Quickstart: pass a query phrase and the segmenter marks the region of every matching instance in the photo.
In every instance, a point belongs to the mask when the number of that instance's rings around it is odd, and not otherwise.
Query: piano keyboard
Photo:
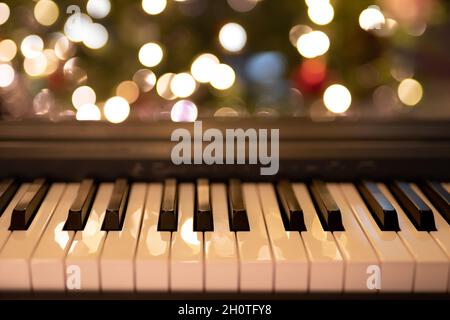
[[[234,179],[226,183],[211,183],[204,178],[192,183],[179,183],[173,178],[160,183],[132,183],[122,178],[112,183],[97,183],[93,180],[85,180],[79,183],[51,183],[42,179],[22,184],[10,179],[0,181],[0,291],[56,291],[197,292],[425,292],[442,293],[450,290],[450,183],[429,182],[417,183],[395,182],[388,184],[365,181],[355,183],[330,183],[315,181],[308,183],[281,181],[277,183],[247,183]],[[71,287],[70,277],[75,269],[79,277],[77,286]],[[372,277],[379,270],[379,285],[373,286]]]

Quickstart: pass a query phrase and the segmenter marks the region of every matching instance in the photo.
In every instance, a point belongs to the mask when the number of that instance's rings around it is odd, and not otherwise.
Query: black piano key
[[[281,180],[277,185],[277,190],[278,198],[281,204],[282,217],[286,230],[291,231],[306,231],[306,228],[304,220],[303,211],[295,195],[290,182],[286,180]]]
[[[235,179],[231,179],[229,183],[229,193],[230,215],[230,229],[233,231],[249,231],[250,229],[246,210],[243,198],[241,184],[239,180]]]
[[[12,179],[5,179],[7,180],[2,180],[0,183],[0,218],[3,213],[3,212],[6,208],[20,185]]]
[[[197,179],[196,200],[196,211],[194,217],[194,231],[214,231],[213,220],[210,201],[210,190],[209,183],[207,179]]]
[[[400,204],[411,221],[415,226],[417,230],[422,231],[431,231],[436,230],[433,214],[431,210],[422,200],[410,186],[408,183],[402,182],[395,182],[390,185],[391,191],[397,199]]]
[[[446,221],[450,224],[450,193],[443,187],[441,183],[437,182],[425,182],[419,185],[421,189],[435,207],[441,214]]]
[[[64,230],[83,230],[92,206],[97,187],[93,179],[87,179],[82,181],[79,188],[77,196],[72,205],[69,211],[68,218],[65,224]]]
[[[11,217],[11,221],[10,230],[27,230],[34,218],[49,188],[49,186],[44,179],[35,179],[14,209]]]
[[[111,198],[108,204],[105,217],[102,226],[102,230],[109,231],[116,231],[121,230],[124,217],[125,213],[126,205],[128,198],[129,191],[129,187],[128,183],[126,179],[118,179],[115,183]]]
[[[395,209],[392,205],[386,198],[383,193],[379,190],[378,186],[373,182],[363,181],[357,185],[358,189],[369,208],[372,215],[382,231],[400,231],[397,213]]]
[[[177,205],[177,183],[175,179],[167,179],[165,180],[163,196],[160,213],[158,224],[158,231],[170,231],[174,232],[177,231],[178,220]]]
[[[341,214],[340,210],[324,182],[315,180],[310,186],[310,189],[315,203],[318,209],[318,213],[324,230],[329,231],[344,231]]]

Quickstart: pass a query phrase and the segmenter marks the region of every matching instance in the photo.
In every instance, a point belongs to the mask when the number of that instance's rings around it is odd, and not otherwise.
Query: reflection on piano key
[[[258,187],[259,196],[261,207],[265,221],[273,254],[275,275],[274,284],[274,290],[283,292],[290,291],[306,292],[308,288],[308,268],[309,260],[299,232],[295,231],[286,231],[284,227],[277,201],[275,190],[271,184],[267,183],[260,183]]]
[[[178,205],[179,227],[177,231],[172,233],[171,258],[171,264],[170,268],[171,276],[170,283],[171,287],[171,291],[203,291],[204,287],[203,278],[203,260],[204,254],[203,233],[194,231],[193,219],[194,215],[195,193],[195,188],[194,184],[188,183],[181,183],[179,189],[179,203]]]
[[[367,285],[368,274],[367,270],[373,267],[380,267],[380,263],[370,243],[354,217],[342,193],[338,184],[332,183],[326,185],[340,209],[342,216],[343,224],[346,231],[337,231],[333,233],[345,261],[344,292],[362,292],[366,291],[377,292],[373,288]]]
[[[377,185],[397,211],[401,231],[398,233],[404,243],[411,253],[415,260],[415,273],[414,286],[413,290],[416,292],[444,292],[447,290],[449,271],[449,261],[442,250],[432,238],[428,232],[422,232],[417,230],[388,189],[384,184]]]
[[[351,208],[353,213],[373,247],[381,263],[381,292],[412,292],[414,273],[414,260],[398,235],[395,231],[383,231],[376,222],[363,201],[355,186],[349,183],[342,183],[341,188],[342,192]]]
[[[78,192],[80,184],[76,183],[70,183],[67,187],[49,223],[37,245],[37,247],[31,259],[31,264],[32,286],[35,291],[43,290],[48,291],[58,291],[65,292],[65,282],[66,277],[65,266],[65,258],[76,231],[67,231],[63,229],[67,217],[67,213]]]
[[[118,231],[112,231],[108,232],[101,255],[100,262],[101,285],[103,291],[125,291],[134,292],[134,259],[140,228],[146,193],[146,185],[142,183],[135,183],[131,187],[129,202],[123,225],[122,230]]]
[[[169,279],[171,236],[171,231],[158,231],[157,229],[160,212],[163,190],[163,185],[156,183],[149,183],[145,206],[135,260],[136,276],[136,288],[138,292],[145,291],[154,291],[169,292]]]
[[[218,291],[238,291],[239,265],[235,232],[230,231],[226,185],[221,183],[211,184],[211,201],[214,220],[214,232],[208,232],[204,233],[205,245],[205,289],[207,292]]]
[[[115,182],[113,192],[109,201],[102,227],[102,230],[108,231],[117,230],[115,231],[121,230],[128,198],[129,188],[128,182],[124,179],[119,179]]]
[[[273,291],[274,263],[272,257],[272,253],[263,215],[259,201],[258,191],[256,184],[250,183],[245,183],[242,185],[243,197],[246,207],[250,229],[248,232],[236,232],[237,238],[240,266],[240,291],[244,292],[251,291],[264,291],[269,292]]]
[[[32,255],[61,197],[66,186],[60,182],[52,185],[47,195],[36,213],[34,221],[26,231],[13,231],[7,241],[0,254],[0,290],[25,290],[30,291],[32,288],[30,264]]]
[[[332,233],[324,230],[320,221],[319,216],[316,212],[311,198],[310,197],[306,185],[299,183],[293,183],[293,189],[298,201],[302,204],[305,219],[306,231],[301,233],[303,239],[310,263],[309,284],[309,291],[316,292],[339,292],[343,290],[344,278],[344,263],[343,258],[336,243]]]
[[[78,269],[81,273],[80,282],[81,291],[100,291],[100,260],[101,252],[107,233],[101,229],[102,223],[104,219],[108,203],[112,193],[114,185],[111,183],[101,183],[99,188],[86,224],[84,230],[76,232],[75,236],[68,252],[66,260],[66,270],[74,268]],[[65,288],[69,291],[74,288]]]

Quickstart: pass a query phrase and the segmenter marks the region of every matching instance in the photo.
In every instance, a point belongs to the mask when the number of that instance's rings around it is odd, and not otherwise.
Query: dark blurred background
[[[7,121],[38,119],[49,121],[77,120],[106,121],[117,123],[130,120],[151,121],[165,119],[176,121],[192,121],[198,118],[223,117],[309,117],[316,121],[345,117],[356,119],[409,117],[413,118],[450,119],[450,57],[449,50],[450,18],[450,2],[435,0],[305,0],[153,0],[135,1],[115,0],[53,1],[49,0],[29,1],[16,0],[0,2],[0,119]]]

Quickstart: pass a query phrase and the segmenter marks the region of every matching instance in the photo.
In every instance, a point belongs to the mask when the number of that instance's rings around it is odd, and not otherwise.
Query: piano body
[[[1,218],[0,283],[2,291],[69,293],[78,292],[178,294],[187,292],[201,294],[271,293],[292,294],[418,293],[448,294],[450,262],[449,192],[450,188],[450,126],[445,122],[350,122],[317,123],[295,119],[203,121],[203,128],[280,128],[278,175],[261,176],[259,165],[247,164],[222,165],[192,164],[174,165],[169,157],[176,142],[170,142],[171,131],[182,126],[193,134],[193,124],[158,123],[151,125],[140,123],[117,125],[98,123],[57,123],[1,124],[0,131]],[[12,219],[14,215],[23,217],[21,221]]]

